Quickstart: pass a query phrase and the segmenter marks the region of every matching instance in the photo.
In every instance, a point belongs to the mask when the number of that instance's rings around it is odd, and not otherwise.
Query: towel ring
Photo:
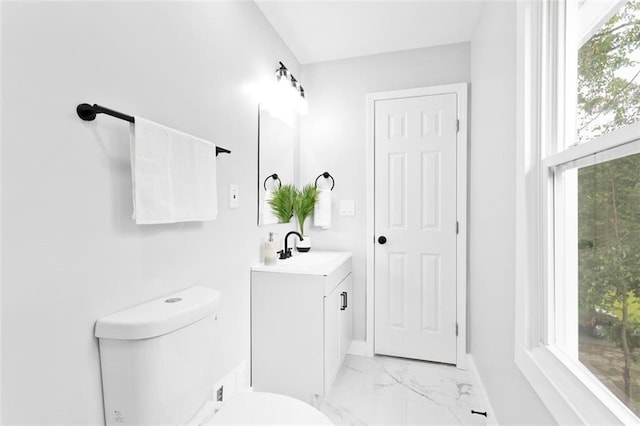
[[[278,188],[282,187],[281,186],[281,182],[279,178],[277,173],[274,173],[274,174],[267,176],[263,183],[263,186],[266,192],[267,188],[266,184],[269,179],[277,180],[278,184]]]
[[[332,182],[331,188],[330,188],[332,191],[335,185],[335,179],[326,171],[321,174],[315,179],[315,185],[317,189],[318,184],[318,180],[320,177],[324,177],[326,179],[331,178]]]

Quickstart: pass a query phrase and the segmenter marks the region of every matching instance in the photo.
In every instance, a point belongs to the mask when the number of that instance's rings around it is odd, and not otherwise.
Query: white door
[[[455,93],[384,100],[375,102],[375,259],[375,353],[456,364],[456,246],[457,222],[456,213],[457,97]]]

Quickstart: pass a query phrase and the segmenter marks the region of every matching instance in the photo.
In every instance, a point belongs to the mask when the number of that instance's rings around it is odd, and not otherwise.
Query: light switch
[[[355,214],[355,204],[354,200],[340,200],[339,205],[339,212],[340,216],[354,216]]]
[[[233,184],[229,184],[229,207],[232,208],[238,208],[239,206],[239,190],[238,185]]]

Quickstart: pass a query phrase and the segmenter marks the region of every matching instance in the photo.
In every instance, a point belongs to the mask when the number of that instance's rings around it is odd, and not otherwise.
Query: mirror
[[[259,104],[258,167],[258,226],[269,225],[279,223],[271,213],[270,207],[265,201],[265,180],[267,188],[275,188],[280,184],[291,184],[294,180],[294,127],[275,117],[263,106]],[[272,174],[277,174],[280,182],[271,178]]]

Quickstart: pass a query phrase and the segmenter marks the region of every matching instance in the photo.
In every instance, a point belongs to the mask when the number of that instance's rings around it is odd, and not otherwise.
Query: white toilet
[[[245,392],[231,398],[221,405],[214,402],[214,390],[213,353],[224,342],[215,342],[213,336],[217,312],[220,304],[220,293],[209,288],[194,287],[99,319],[96,324],[95,334],[99,341],[106,425],[161,425],[284,424],[332,424],[326,416],[312,406],[288,396],[258,392]]]

